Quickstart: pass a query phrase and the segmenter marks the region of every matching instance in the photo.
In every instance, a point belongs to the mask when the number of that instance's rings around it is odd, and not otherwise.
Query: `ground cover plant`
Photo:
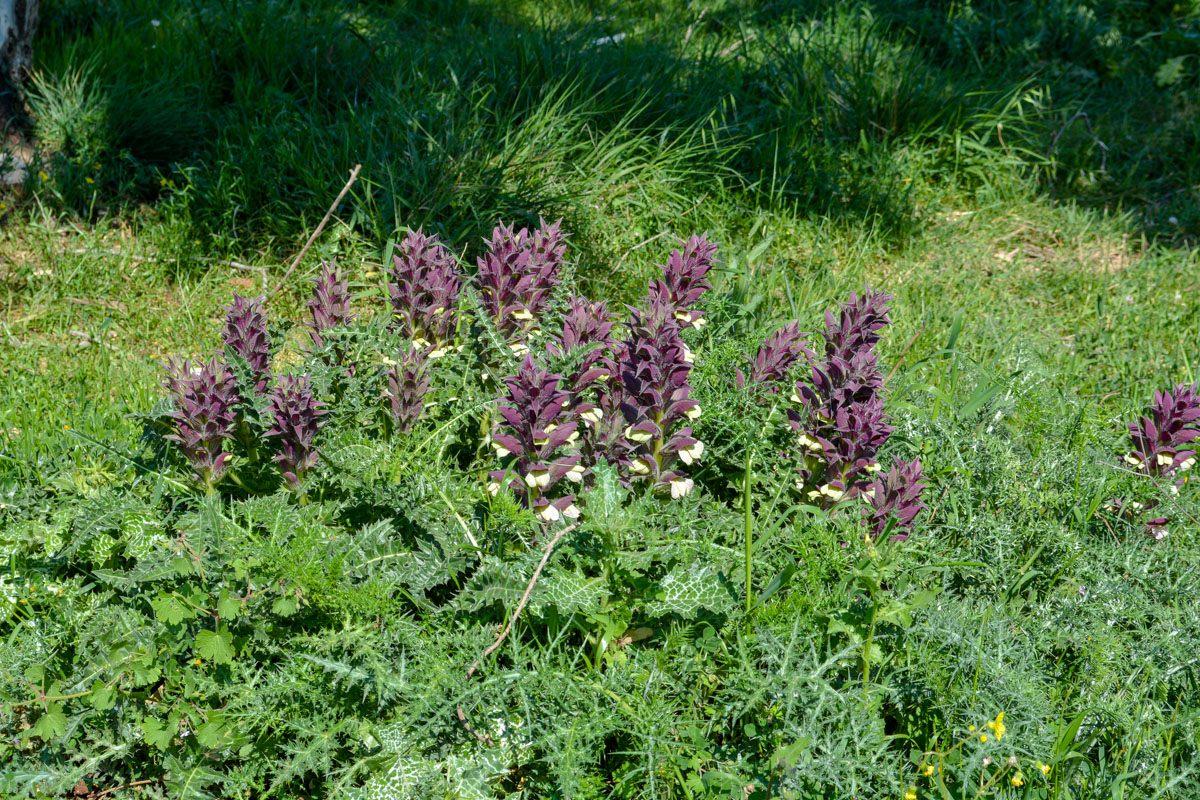
[[[4,324],[0,348],[0,795],[101,797],[1190,798],[1200,793],[1197,665],[1197,361],[1194,7],[1137,3],[328,3],[119,3],[46,5],[30,102],[38,159],[24,184],[0,192]],[[356,162],[363,171],[308,254],[291,262]]]

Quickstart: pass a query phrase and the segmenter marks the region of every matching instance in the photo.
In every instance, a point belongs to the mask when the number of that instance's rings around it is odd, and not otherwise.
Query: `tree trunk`
[[[39,0],[0,0],[0,132],[6,134],[25,117],[25,105],[20,89],[22,83],[29,73],[32,59],[32,39],[35,31],[38,14]]]

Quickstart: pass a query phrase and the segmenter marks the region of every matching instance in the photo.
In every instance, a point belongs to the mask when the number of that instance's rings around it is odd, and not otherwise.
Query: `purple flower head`
[[[564,517],[578,517],[573,494],[562,495],[559,484],[565,479],[570,483],[580,483],[588,473],[574,447],[578,434],[578,423],[566,407],[571,395],[560,387],[561,377],[540,367],[527,354],[516,375],[504,379],[508,392],[499,408],[500,422],[490,438],[499,458],[509,460],[508,469],[492,471],[489,492],[498,492],[507,475],[510,487],[542,521],[551,522]]]
[[[310,317],[308,322],[309,332],[314,347],[321,348],[324,344],[322,332],[331,328],[350,324],[354,317],[350,309],[348,283],[346,277],[337,271],[336,263],[323,263],[321,271],[314,283],[313,293],[306,304]]]
[[[387,372],[388,385],[385,394],[390,406],[392,418],[398,430],[405,432],[410,431],[424,411],[424,398],[430,387],[430,378],[429,359],[432,347],[419,349],[414,346],[401,353],[400,361]]]
[[[552,291],[558,282],[566,248],[566,235],[561,230],[559,221],[549,225],[540,220],[541,227],[531,234],[526,227],[514,232],[512,226],[496,226],[487,245],[487,252],[479,258],[477,280],[482,302],[500,333],[511,343],[518,343],[536,326],[550,299]]]
[[[700,327],[703,323],[703,312],[696,307],[707,290],[712,288],[706,276],[713,266],[718,245],[709,241],[703,236],[692,236],[684,245],[682,251],[676,250],[672,252],[666,265],[662,266],[663,278],[651,284],[650,291],[651,302],[671,309],[672,314],[679,322],[681,327]]]
[[[453,339],[457,326],[457,306],[462,280],[453,254],[434,236],[427,236],[419,229],[410,233],[398,246],[399,253],[394,256],[387,286],[396,328],[419,347],[430,345],[436,350],[444,349]]]
[[[615,343],[612,337],[614,318],[604,301],[592,302],[585,298],[576,296],[570,298],[564,319],[562,336],[554,338],[546,344],[547,355],[558,359],[577,349],[587,350],[564,382],[570,397],[568,408],[577,415],[593,424],[597,423],[599,411],[592,395],[597,385],[612,378],[618,371],[612,356]]]
[[[816,356],[807,346],[805,333],[801,332],[798,323],[792,322],[783,326],[762,343],[750,368],[749,383],[768,383],[768,391],[773,394],[779,391],[777,384],[784,380],[794,365],[802,358],[812,359]],[[737,369],[737,383],[740,389],[747,383],[747,377]]]
[[[235,293],[231,305],[226,308],[225,326],[221,334],[225,345],[248,363],[254,383],[254,391],[261,394],[266,388],[271,377],[270,364],[271,358],[270,343],[262,297],[247,299]]]
[[[792,398],[801,407],[788,412],[790,424],[796,433],[804,461],[800,474],[801,490],[809,500],[828,506],[856,493],[872,471],[878,469],[875,457],[893,430],[887,421],[883,403],[883,378],[874,349],[880,331],[888,322],[887,295],[869,291],[860,298],[852,293],[849,301],[841,305],[840,316],[826,313],[825,360],[812,366],[810,383],[798,382]]]
[[[284,478],[294,486],[299,485],[308,469],[317,463],[317,451],[313,443],[321,425],[321,417],[326,413],[321,402],[315,399],[308,377],[287,375],[281,379],[270,395],[270,404],[274,425],[267,431],[266,437],[278,437],[278,452],[274,459],[280,466]]]
[[[224,442],[231,437],[236,418],[234,408],[239,401],[235,380],[226,365],[215,358],[207,362],[194,365],[185,360],[180,364],[170,363],[164,383],[176,408],[168,415],[175,422],[175,432],[165,437],[178,443],[194,470],[196,479],[210,486],[222,477],[228,454],[223,451]]]
[[[1200,435],[1200,393],[1195,385],[1180,384],[1175,387],[1173,392],[1155,391],[1149,414],[1129,425],[1133,452],[1126,456],[1126,460],[1145,475],[1165,476],[1194,467],[1197,452],[1191,445]]]
[[[608,425],[606,440],[610,459],[619,464],[628,480],[649,480],[657,491],[669,492],[676,499],[692,490],[692,480],[675,467],[680,463],[688,466],[701,458],[704,444],[693,437],[688,422],[701,416],[699,404],[690,397],[689,378],[693,357],[680,335],[680,321],[669,306],[652,301],[649,310],[631,309],[628,338],[618,347],[617,360],[620,381],[604,399],[604,418]]]
[[[897,458],[887,474],[876,478],[857,492],[867,503],[866,518],[869,530],[868,535],[875,540],[886,530],[890,519],[895,519],[893,541],[905,541],[911,533],[914,519],[926,506],[920,496],[926,485],[920,460],[906,463]]]
[[[889,324],[889,303],[894,297],[868,288],[861,297],[852,292],[847,302],[839,304],[841,312],[835,317],[831,311],[826,311],[825,351],[827,357],[837,357],[851,363],[857,355],[871,351],[880,338],[879,331]]]

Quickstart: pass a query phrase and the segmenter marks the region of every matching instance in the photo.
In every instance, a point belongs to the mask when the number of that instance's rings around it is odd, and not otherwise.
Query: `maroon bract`
[[[237,418],[234,408],[239,401],[235,380],[225,364],[215,358],[206,363],[191,364],[186,360],[179,364],[170,363],[164,384],[176,408],[168,415],[174,422],[175,432],[165,437],[178,443],[195,472],[194,478],[209,487],[221,478],[229,455],[224,452],[224,442],[230,438]]]
[[[893,465],[886,475],[878,476],[860,490],[859,494],[869,505],[866,513],[869,538],[876,539],[888,529],[889,522],[894,519],[892,530],[896,531],[890,538],[894,541],[905,541],[911,533],[914,519],[926,506],[920,495],[926,484],[920,461],[905,462],[895,458]]]
[[[559,221],[549,225],[542,221],[540,228],[531,233],[525,227],[515,232],[512,226],[496,226],[487,245],[487,252],[478,259],[477,282],[482,302],[497,329],[514,351],[523,353],[525,336],[536,327],[551,297],[551,292],[557,284],[565,253],[566,236],[561,230]]]
[[[306,472],[316,464],[318,456],[314,441],[321,426],[321,417],[326,413],[321,402],[315,398],[307,375],[298,377],[289,375],[282,378],[271,393],[270,402],[273,424],[265,436],[278,438],[278,451],[274,459],[279,464],[284,478],[294,486],[298,486],[302,481]]]
[[[223,341],[228,348],[246,361],[250,368],[254,391],[261,394],[266,388],[270,380],[270,343],[262,297],[247,299],[235,293],[231,305],[226,308],[225,324],[222,333]]]
[[[345,276],[337,272],[336,263],[323,263],[321,271],[314,283],[312,295],[306,304],[309,314],[308,324],[310,337],[315,348],[321,348],[325,345],[321,333],[335,327],[348,325],[355,319],[350,309],[348,282]]]
[[[440,355],[453,342],[458,322],[457,304],[461,290],[462,277],[453,254],[434,236],[427,236],[419,229],[411,233],[400,243],[389,272],[388,291],[396,328],[418,348],[432,347],[431,354]]]
[[[507,477],[509,487],[543,521],[552,522],[564,517],[578,517],[573,494],[561,494],[559,485],[564,479],[572,483],[581,483],[587,472],[574,448],[578,424],[566,407],[571,395],[560,387],[562,377],[539,367],[528,354],[516,374],[504,379],[508,391],[499,410],[501,421],[492,435],[492,444],[500,458],[508,460],[507,469],[492,471],[488,492],[497,493]]]
[[[424,409],[424,399],[430,387],[429,355],[432,347],[418,348],[414,346],[401,353],[399,361],[387,373],[386,399],[388,400],[393,421],[397,429],[403,432],[409,432],[421,416]]]
[[[584,440],[594,440],[589,434],[600,423],[602,412],[597,403],[596,392],[618,372],[613,356],[614,342],[612,332],[615,324],[614,318],[604,301],[592,302],[582,297],[576,296],[569,299],[563,323],[563,334],[546,343],[547,354],[553,358],[563,357],[578,349],[587,351],[563,382],[570,398],[566,408],[585,422]]]

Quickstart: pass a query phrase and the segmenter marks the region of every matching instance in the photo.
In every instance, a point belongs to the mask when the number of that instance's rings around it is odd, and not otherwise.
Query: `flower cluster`
[[[882,392],[883,381],[874,347],[879,338],[878,331],[888,323],[887,296],[869,291],[860,298],[854,294],[841,306],[839,315],[826,314],[824,359],[811,367],[811,385],[798,381],[792,399],[801,407],[789,412],[790,423],[797,434],[805,462],[801,470],[801,481],[807,500],[829,505],[857,492],[859,484],[881,469],[874,458],[893,430],[886,422]]]
[[[321,271],[314,283],[312,295],[306,304],[309,314],[308,324],[310,337],[314,346],[319,349],[324,346],[323,332],[331,328],[348,325],[352,322],[354,317],[350,310],[348,280],[338,272],[335,264],[323,263]]]
[[[561,358],[580,351],[581,355],[563,382],[568,395],[567,409],[574,415],[589,424],[582,432],[585,461],[591,463],[596,437],[590,435],[600,424],[603,412],[598,403],[597,393],[604,391],[605,385],[618,371],[612,354],[615,344],[612,333],[615,324],[613,316],[604,301],[593,302],[577,295],[569,299],[563,323],[563,333],[546,344],[546,354],[552,358]]]
[[[1190,446],[1200,435],[1200,390],[1194,385],[1179,384],[1172,392],[1155,391],[1149,414],[1129,425],[1133,451],[1125,457],[1126,461],[1143,473],[1155,476],[1169,476],[1194,466],[1197,452]]]
[[[674,317],[682,328],[699,327],[703,324],[703,311],[693,306],[700,301],[707,290],[712,288],[705,275],[713,268],[717,245],[708,241],[704,236],[693,236],[684,243],[682,251],[677,249],[672,252],[666,265],[662,266],[663,278],[650,285],[650,305],[670,308]]]
[[[388,291],[396,328],[418,348],[432,347],[431,356],[441,356],[453,340],[458,324],[457,307],[462,281],[454,256],[435,236],[427,236],[419,229],[411,233],[400,243],[389,272]]]
[[[748,379],[740,369],[736,370],[736,380],[739,388],[743,388],[748,382],[765,384],[769,393],[776,394],[779,390],[778,384],[785,380],[793,366],[803,358],[813,360],[816,356],[807,346],[805,333],[801,332],[798,323],[792,322],[783,326],[762,343],[751,366]]]
[[[561,377],[538,366],[530,355],[526,356],[516,375],[504,379],[509,391],[498,411],[502,420],[492,435],[492,443],[500,459],[509,459],[508,469],[490,472],[489,492],[496,494],[506,479],[509,486],[542,521],[552,522],[564,517],[573,518],[580,515],[572,494],[563,495],[556,491],[563,480],[580,484],[587,473],[580,456],[573,448],[578,436],[578,423],[567,408],[571,395],[560,387]]]
[[[409,432],[422,414],[424,407],[424,398],[430,387],[429,361],[432,351],[432,347],[420,348],[413,346],[406,351],[402,352],[399,360],[387,373],[387,386],[385,397],[389,403],[392,419],[398,431]]]
[[[920,496],[926,485],[920,460],[906,462],[895,458],[893,465],[886,475],[878,475],[861,490],[861,495],[868,505],[866,513],[869,538],[878,539],[888,528],[889,522],[894,519],[893,530],[898,531],[891,538],[895,541],[905,541],[911,532],[914,518],[927,507]]]
[[[535,328],[549,301],[564,261],[566,236],[561,230],[559,221],[548,225],[542,220],[538,229],[531,233],[525,228],[514,232],[513,226],[496,226],[487,245],[487,252],[478,259],[477,282],[483,304],[497,329],[514,351],[520,353],[528,351],[523,339]]]
[[[239,401],[235,380],[225,364],[215,358],[207,362],[193,366],[186,361],[179,364],[170,363],[164,384],[170,395],[175,408],[169,415],[175,426],[175,432],[165,437],[178,443],[194,470],[196,479],[210,487],[221,478],[228,455],[224,450],[224,442],[231,437],[233,427],[237,419],[235,407]]]
[[[226,347],[246,361],[249,366],[254,391],[260,394],[265,391],[271,377],[270,364],[271,358],[270,343],[262,297],[247,299],[235,293],[231,305],[226,308],[225,326],[221,334]]]
[[[677,461],[689,466],[699,460],[704,450],[704,444],[693,437],[688,422],[699,417],[701,412],[698,402],[690,398],[689,376],[693,358],[681,336],[680,322],[669,307],[652,303],[649,310],[633,309],[628,338],[617,348],[619,384],[605,399],[606,405],[616,407],[604,415],[610,422],[624,422],[618,435],[610,435],[609,456],[622,466],[628,479],[650,481],[656,490],[667,491],[676,499],[690,493],[694,482],[676,467]]]
[[[316,464],[318,453],[313,443],[321,425],[321,417],[326,413],[321,402],[315,398],[308,378],[289,375],[281,379],[270,395],[270,406],[274,423],[265,436],[278,438],[278,451],[274,459],[279,464],[284,478],[294,486],[300,485],[306,471]]]

